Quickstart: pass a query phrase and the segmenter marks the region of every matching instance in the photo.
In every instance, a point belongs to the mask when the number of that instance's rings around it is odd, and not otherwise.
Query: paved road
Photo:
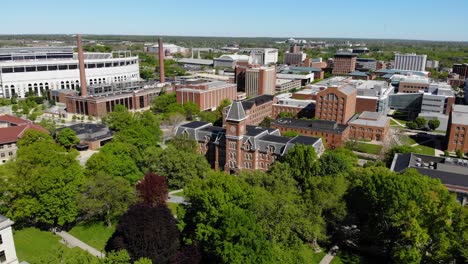
[[[78,247],[82,249],[99,258],[104,258],[105,254],[92,247],[85,243],[68,233],[64,231],[60,231],[62,232],[56,232],[56,234],[60,236],[63,240],[64,244],[71,248],[76,247]]]

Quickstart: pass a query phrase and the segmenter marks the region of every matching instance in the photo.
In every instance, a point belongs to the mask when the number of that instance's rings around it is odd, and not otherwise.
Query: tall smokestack
[[[85,70],[84,56],[82,44],[81,39],[81,35],[79,34],[78,33],[77,38],[78,58],[79,64],[80,82],[81,96],[87,96],[87,86]]]
[[[163,42],[161,36],[159,39],[159,56],[160,74],[160,81],[161,83],[165,83],[165,79],[164,64],[164,55]]]

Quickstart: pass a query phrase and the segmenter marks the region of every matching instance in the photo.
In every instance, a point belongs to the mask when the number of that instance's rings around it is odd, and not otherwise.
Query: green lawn
[[[392,119],[390,119],[390,125],[393,126],[401,126],[399,124]]]
[[[326,254],[326,253],[322,248],[322,252],[316,253],[313,248],[312,248],[308,245],[303,245],[301,249],[298,253],[300,255],[305,259],[307,260],[306,264],[318,264]]]
[[[179,205],[180,204],[169,202],[167,204],[168,207],[171,211],[174,216],[178,215],[177,214],[177,208]]]
[[[380,145],[371,144],[358,142],[353,146],[353,150],[360,152],[371,154],[375,154],[376,155],[380,154],[381,150],[382,150],[382,146]]]
[[[416,152],[420,154],[429,155],[434,156],[435,154],[435,149],[432,147],[423,145],[420,145],[413,147]]]
[[[101,221],[95,221],[97,222],[85,223],[80,223],[78,224],[70,230],[68,232],[79,239],[98,250],[104,250],[107,240],[111,237],[115,230],[115,225],[109,228]]]
[[[406,135],[402,135],[400,138],[401,143],[405,145],[409,145],[409,146],[417,143],[416,140],[411,137]]]
[[[50,232],[44,231],[34,228],[27,228],[14,231],[14,238],[17,254],[19,261],[26,261],[32,264],[37,263],[48,263],[60,257],[63,259],[88,259],[97,261],[97,259],[86,252],[78,248],[70,248],[59,242],[61,238]]]
[[[340,250],[339,250],[337,255],[335,256],[331,262],[331,264],[353,264],[358,263],[362,264],[381,263],[385,263],[380,259],[363,256],[361,256],[351,252]]]

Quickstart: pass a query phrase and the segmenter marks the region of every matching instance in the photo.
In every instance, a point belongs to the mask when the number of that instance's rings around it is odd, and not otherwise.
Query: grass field
[[[405,145],[409,145],[409,146],[417,143],[415,139],[411,137],[406,135],[402,135],[400,138],[401,143]]]
[[[434,156],[435,154],[435,149],[433,147],[424,145],[419,145],[414,147],[413,147],[417,153],[421,154]]]
[[[375,154],[376,155],[380,154],[382,147],[381,145],[377,145],[364,143],[358,142],[353,146],[353,150],[360,152],[371,154]]]
[[[179,205],[179,204],[168,202],[167,205],[168,207],[171,211],[174,216],[178,215],[177,214],[177,208]]]
[[[317,253],[308,245],[303,245],[303,247],[297,253],[303,257],[308,261],[304,263],[311,264],[318,264],[326,254],[324,251]]]
[[[111,237],[115,230],[115,225],[109,228],[101,221],[95,221],[97,222],[85,223],[80,223],[78,224],[70,230],[68,232],[82,241],[95,248],[98,250],[104,250],[107,240]]]
[[[399,124],[392,119],[390,119],[390,125],[393,126],[401,126]]]
[[[66,259],[81,259],[86,258],[98,260],[86,252],[78,248],[70,248],[59,242],[61,238],[50,232],[44,231],[34,228],[26,228],[24,229],[14,231],[14,238],[17,254],[19,261],[26,261],[32,264],[37,263],[56,263],[52,261],[59,258]]]

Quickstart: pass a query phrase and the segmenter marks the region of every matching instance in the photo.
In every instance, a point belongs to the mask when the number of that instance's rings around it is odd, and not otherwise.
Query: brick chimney
[[[165,79],[164,64],[164,55],[163,42],[161,36],[159,39],[158,49],[159,47],[159,57],[160,75],[160,81],[161,83],[165,83]]]
[[[81,96],[87,96],[87,86],[85,70],[84,56],[82,44],[81,39],[81,35],[79,34],[78,33],[77,38],[78,58],[79,64],[80,82]]]

